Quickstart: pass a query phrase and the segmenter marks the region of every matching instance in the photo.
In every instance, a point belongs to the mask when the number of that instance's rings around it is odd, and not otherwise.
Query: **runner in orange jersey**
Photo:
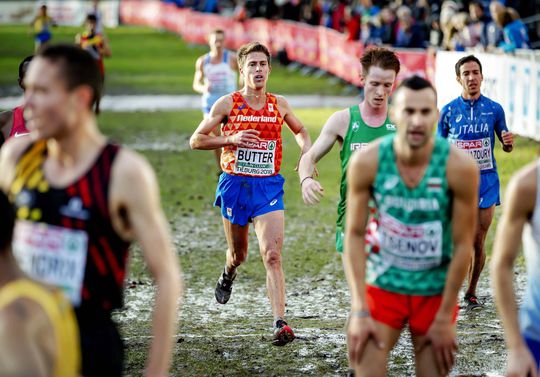
[[[284,345],[294,340],[294,333],[284,320],[285,308],[285,284],[281,261],[281,255],[284,233],[283,177],[279,174],[282,158],[282,146],[281,129],[284,121],[294,134],[303,154],[310,148],[311,142],[307,131],[295,115],[284,97],[266,93],[266,82],[271,71],[270,54],[265,46],[256,41],[241,47],[238,52],[238,62],[244,85],[242,90],[220,98],[213,107],[208,117],[203,120],[191,138],[190,142],[192,149],[208,150],[222,148],[221,161],[222,174],[217,187],[215,205],[221,207],[225,234],[228,246],[225,268],[217,283],[215,295],[218,302],[224,304],[229,300],[237,267],[247,259],[249,222],[253,222],[259,242],[260,251],[267,273],[267,288],[274,317],[274,345]],[[221,124],[221,136],[214,136],[210,133]]]

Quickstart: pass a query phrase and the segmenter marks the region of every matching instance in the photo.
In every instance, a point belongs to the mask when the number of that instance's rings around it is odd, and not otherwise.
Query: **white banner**
[[[481,61],[484,79],[481,90],[483,95],[501,104],[505,112],[507,125],[511,131],[519,135],[531,138],[540,141],[540,64],[525,58],[518,58],[507,55],[501,55],[482,53],[473,53]],[[470,54],[470,52],[437,52],[436,65],[435,84],[438,96],[438,105],[439,109],[461,94],[461,85],[456,81],[455,64],[460,58]]]
[[[46,4],[48,9],[48,13],[58,25],[82,26],[87,14],[93,12],[93,2],[88,0],[64,0],[66,1],[56,0],[43,1],[37,0],[23,0],[19,1],[0,1],[0,24],[30,24],[36,15],[41,5]],[[98,8],[101,13],[103,24],[107,27],[114,27],[118,26],[119,14],[119,0],[100,0]]]

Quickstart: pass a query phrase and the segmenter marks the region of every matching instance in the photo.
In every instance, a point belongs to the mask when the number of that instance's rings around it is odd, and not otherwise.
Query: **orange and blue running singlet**
[[[259,141],[246,147],[228,146],[224,147],[221,156],[221,166],[224,172],[233,175],[260,177],[272,176],[279,173],[282,159],[282,143],[281,132],[283,120],[278,108],[276,95],[266,93],[266,101],[262,109],[256,110],[249,106],[240,92],[234,92],[232,96],[233,106],[229,114],[228,122],[222,126],[221,132],[225,136],[232,136],[242,131],[251,129],[259,131]]]

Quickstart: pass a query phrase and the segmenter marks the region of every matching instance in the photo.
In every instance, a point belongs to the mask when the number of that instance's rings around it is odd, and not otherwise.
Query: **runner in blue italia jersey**
[[[457,80],[463,89],[460,96],[443,107],[438,126],[438,134],[446,138],[453,144],[471,154],[477,162],[481,173],[479,192],[479,208],[478,227],[475,239],[475,251],[469,273],[468,287],[464,297],[467,310],[476,309],[482,306],[476,296],[476,287],[485,263],[485,257],[484,242],[493,218],[495,206],[500,204],[499,180],[495,158],[493,153],[495,145],[495,134],[501,142],[505,152],[511,152],[513,148],[513,134],[509,132],[506,124],[504,110],[500,104],[482,95],[480,89],[483,78],[481,62],[474,56],[470,55],[460,59],[455,66]]]

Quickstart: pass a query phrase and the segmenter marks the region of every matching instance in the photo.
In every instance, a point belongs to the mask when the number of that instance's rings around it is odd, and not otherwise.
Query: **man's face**
[[[248,54],[244,63],[240,68],[240,72],[243,76],[244,82],[248,87],[255,89],[261,89],[265,87],[269,74],[271,71],[271,67],[268,62],[268,59],[265,53],[261,52],[252,52]]]
[[[436,104],[436,97],[435,93],[431,88],[427,88],[420,90],[412,90],[408,88],[401,88],[394,93],[391,111],[392,120],[397,124],[397,133],[399,138],[404,141],[413,149],[417,149],[426,145],[433,136],[433,130],[438,118],[438,110]]]
[[[475,96],[480,92],[481,84],[483,80],[483,76],[480,70],[480,66],[475,61],[467,62],[460,67],[460,74],[457,78],[457,80],[463,88],[463,93],[469,96]]]
[[[92,20],[88,20],[87,22],[86,20],[86,27],[87,31],[91,33],[95,33],[96,29],[96,22]]]
[[[60,64],[37,56],[30,64],[24,80],[26,91],[25,89],[24,117],[26,121],[27,128],[36,136],[41,139],[54,137],[62,134],[77,122],[80,105],[75,91],[68,91],[63,80],[60,75]]]
[[[391,69],[386,69],[376,66],[371,66],[366,76],[361,77],[364,84],[364,99],[369,106],[376,109],[386,106],[393,87],[396,76],[396,72]]]
[[[469,11],[471,18],[475,21],[479,20],[482,16],[483,15],[483,11],[481,7],[478,4],[472,3],[469,6]]]
[[[224,46],[224,42],[225,38],[224,34],[220,33],[212,33],[209,37],[209,43],[210,49],[214,51],[218,51],[223,50]]]

